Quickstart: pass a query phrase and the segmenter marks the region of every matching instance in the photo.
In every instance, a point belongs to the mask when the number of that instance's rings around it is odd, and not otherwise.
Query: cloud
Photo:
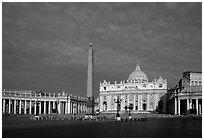
[[[202,55],[201,51],[202,47],[202,3],[121,3],[116,3],[3,3],[2,10],[2,53],[3,85],[7,87],[13,87],[20,88],[20,83],[15,85],[18,81],[14,80],[12,85],[7,84],[12,78],[8,76],[11,71],[16,79],[22,77],[22,80],[29,77],[25,75],[36,73],[32,78],[39,78],[45,82],[45,89],[49,91],[57,91],[64,87],[66,82],[71,87],[73,91],[77,89],[81,92],[86,91],[86,72],[88,57],[88,51],[89,43],[92,42],[94,46],[95,72],[98,75],[96,81],[107,79],[113,80],[125,80],[134,69],[138,58],[142,68],[151,78],[153,74],[164,76],[169,82],[172,87],[182,72],[186,70],[193,70],[201,71],[202,60],[201,59]],[[52,87],[54,83],[46,79],[55,79],[51,75],[55,75],[60,82],[59,88],[53,89]],[[77,83],[82,85],[83,89],[78,89]]]

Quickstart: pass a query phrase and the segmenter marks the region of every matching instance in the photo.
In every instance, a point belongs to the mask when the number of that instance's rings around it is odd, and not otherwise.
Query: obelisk
[[[94,91],[93,93],[94,87],[94,64],[93,53],[92,42],[89,46],[88,62],[88,66],[87,79],[87,95],[88,99],[87,104],[87,113],[85,114],[90,115],[94,115]]]

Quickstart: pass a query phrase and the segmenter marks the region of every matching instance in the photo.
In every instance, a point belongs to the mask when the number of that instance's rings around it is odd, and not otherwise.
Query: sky
[[[8,90],[34,90],[52,93],[58,93],[64,90],[72,94],[86,97],[87,87],[87,73],[89,44],[92,42],[94,51],[94,93],[97,97],[99,93],[99,83],[104,81],[119,82],[122,80],[127,80],[129,76],[135,69],[137,63],[139,63],[141,69],[147,76],[150,81],[161,76],[167,79],[169,89],[176,86],[184,71],[202,71],[202,3],[172,3],[168,2],[160,3],[141,3],[137,2],[127,3],[121,3],[117,2],[113,3],[69,3],[30,3],[22,3],[4,2],[2,5],[2,88]]]

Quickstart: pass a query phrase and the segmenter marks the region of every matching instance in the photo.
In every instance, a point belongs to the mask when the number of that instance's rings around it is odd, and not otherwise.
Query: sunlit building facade
[[[161,76],[157,79],[152,80],[154,81],[149,81],[149,80],[146,74],[142,71],[141,70],[139,65],[137,64],[136,68],[135,69],[129,76],[127,81],[123,81],[112,83],[108,82],[105,80],[101,83],[100,84],[100,92],[99,96],[100,100],[100,111],[103,112],[115,112],[117,109],[117,105],[115,102],[118,98],[121,99],[120,108],[121,112],[125,111],[125,106],[130,107],[132,108],[132,112],[138,113],[141,112],[147,112],[156,111],[165,112],[166,110],[166,96],[165,98],[167,91],[167,80],[162,78]]]
[[[168,109],[170,114],[184,115],[193,114],[201,115],[202,113],[202,73],[200,72],[191,71],[187,71],[183,73],[183,77],[179,80],[178,84],[175,87],[174,92],[170,98],[168,102]]]

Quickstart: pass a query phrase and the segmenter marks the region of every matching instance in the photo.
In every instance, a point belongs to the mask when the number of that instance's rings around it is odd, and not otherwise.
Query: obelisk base
[[[87,104],[87,110],[86,115],[94,115],[94,97],[88,97]]]

